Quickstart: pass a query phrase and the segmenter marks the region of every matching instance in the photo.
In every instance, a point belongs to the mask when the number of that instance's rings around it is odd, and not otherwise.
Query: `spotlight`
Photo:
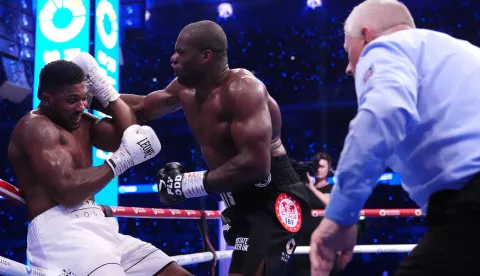
[[[314,9],[321,6],[322,4],[322,0],[307,0],[307,6],[311,8],[312,9]]]
[[[224,18],[228,18],[228,17],[232,16],[233,12],[233,9],[231,4],[229,3],[220,3],[217,9],[220,17]]]
[[[150,18],[151,14],[148,9],[147,11],[146,9],[145,14],[145,21],[148,21]]]

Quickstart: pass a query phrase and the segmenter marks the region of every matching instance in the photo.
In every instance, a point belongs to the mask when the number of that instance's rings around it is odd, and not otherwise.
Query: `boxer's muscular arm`
[[[24,125],[22,140],[21,144],[29,160],[33,171],[42,185],[42,186],[51,197],[60,204],[68,208],[73,207],[92,197],[97,193],[113,179],[114,175],[108,164],[104,164],[100,166],[76,169],[72,156],[61,143],[61,133],[48,119],[40,117],[36,117],[28,124]]]
[[[133,110],[139,123],[158,118],[162,116],[175,111],[181,108],[181,103],[177,95],[183,87],[179,84],[177,80],[173,80],[164,90],[158,90],[150,93],[145,96],[130,94],[121,94],[120,98]],[[92,108],[110,115],[110,111],[103,109],[95,100],[92,104]]]
[[[106,118],[100,119],[89,113],[84,113],[84,115],[91,123],[90,134],[92,145],[101,150],[108,152],[114,152],[119,148],[124,131],[130,126],[137,123],[136,117],[132,109],[121,99],[117,99],[116,101],[111,102],[107,108],[112,117],[113,118]]]
[[[255,184],[266,179],[270,171],[272,128],[271,120],[267,102],[268,98],[268,94],[263,84],[255,78],[244,77],[230,86],[230,93],[227,100],[232,109],[233,115],[231,126],[231,134],[239,153],[221,166],[209,172],[205,180],[206,188],[209,193],[215,193],[232,191],[238,188],[242,188],[241,185]]]
[[[127,104],[132,107],[139,122],[142,122],[158,118],[162,116],[175,111],[181,108],[181,104],[175,92],[167,89],[168,87],[164,90],[160,90],[156,91],[150,93],[145,96],[141,96],[129,94],[125,94],[121,96],[121,99],[124,99]]]

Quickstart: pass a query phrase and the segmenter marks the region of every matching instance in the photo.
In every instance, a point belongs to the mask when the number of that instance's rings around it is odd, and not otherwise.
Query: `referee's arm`
[[[417,102],[417,70],[403,50],[399,48],[398,44],[374,41],[366,47],[358,64],[355,78],[358,103],[358,113],[350,124],[349,129],[336,171],[337,182],[333,187],[330,202],[327,207],[325,216],[341,225],[350,225],[356,223],[359,217],[359,213],[377,183],[378,179],[387,166],[386,162],[398,145],[416,128],[419,118],[416,106]]]

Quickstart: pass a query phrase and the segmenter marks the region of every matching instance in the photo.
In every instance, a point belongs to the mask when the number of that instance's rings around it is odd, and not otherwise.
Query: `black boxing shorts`
[[[305,184],[301,182],[286,156],[272,158],[271,174],[268,180],[257,184],[251,189],[247,189],[239,193],[225,194],[221,196],[229,207],[222,212],[222,217],[224,236],[227,244],[234,246],[229,272],[244,275],[255,275],[263,263],[265,268],[263,275],[272,276],[279,276],[286,275],[288,264],[295,250],[297,236],[303,234],[301,230],[306,220],[311,219],[311,210],[308,203]]]

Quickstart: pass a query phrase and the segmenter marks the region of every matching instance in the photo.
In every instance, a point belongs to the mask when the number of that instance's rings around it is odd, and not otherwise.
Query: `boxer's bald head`
[[[178,79],[181,83],[193,85],[203,78],[206,73],[214,67],[226,68],[228,63],[227,54],[227,49],[228,45],[226,35],[221,26],[211,21],[205,20],[189,24],[183,28],[177,39],[175,47],[175,53],[172,57],[173,66]]]
[[[212,21],[204,20],[198,22],[192,23],[183,28],[179,36],[184,35],[186,38],[186,42],[192,47],[200,51],[212,51],[214,58],[223,58],[227,56],[227,48],[228,44],[226,35],[222,28],[216,23]]]
[[[346,20],[344,25],[345,37],[345,48],[349,55],[349,64],[347,68],[347,74],[353,75],[360,55],[364,47],[373,40],[380,36],[389,34],[399,30],[411,28],[415,28],[415,24],[412,16],[407,7],[402,3],[396,0],[366,0],[354,8]]]

